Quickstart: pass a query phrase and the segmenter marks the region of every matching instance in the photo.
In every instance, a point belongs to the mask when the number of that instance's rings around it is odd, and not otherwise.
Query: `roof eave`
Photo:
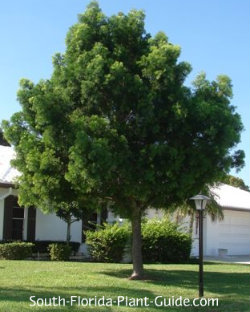
[[[16,188],[15,185],[15,184],[8,182],[4,182],[0,181],[0,187],[4,188],[8,188],[13,187],[11,188]]]
[[[221,206],[222,210],[228,210],[237,211],[241,211],[250,212],[250,206],[249,208],[243,207],[233,207],[225,206]]]

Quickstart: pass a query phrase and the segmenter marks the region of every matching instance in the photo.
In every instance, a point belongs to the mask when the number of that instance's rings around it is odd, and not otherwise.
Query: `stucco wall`
[[[37,208],[36,221],[36,240],[60,240],[65,241],[66,239],[67,225],[64,221],[59,218],[54,214],[44,214],[38,209]],[[71,226],[71,241],[80,242],[81,242],[82,222],[80,221],[75,221]]]
[[[59,218],[54,214],[49,214],[45,215],[37,208],[36,221],[36,240],[62,240],[62,241],[66,240],[66,235],[67,227],[66,223]],[[82,236],[82,221],[76,221],[71,226],[71,241],[81,242]],[[0,240],[4,239],[3,238],[3,232],[4,210],[4,198],[0,200]],[[24,218],[24,239],[28,238],[27,237],[27,210],[25,207]],[[9,194],[9,188],[0,188],[0,198],[5,195]],[[17,190],[11,189],[10,195],[17,196]]]
[[[225,219],[221,221],[212,221],[210,217],[206,216],[204,219],[204,256],[218,256],[219,249],[226,249],[228,255],[250,255],[250,211],[244,211],[224,210]],[[36,221],[36,240],[57,240],[66,241],[66,236],[67,226],[65,222],[59,218],[54,214],[44,214],[37,208]],[[71,229],[71,241],[81,242],[82,234],[82,221],[77,221],[72,224]],[[193,231],[193,242],[191,255],[198,256],[198,240],[199,234],[196,230],[196,220],[194,220]],[[2,240],[3,236],[4,204],[4,199],[0,199],[0,240]],[[149,209],[147,212],[147,216],[151,218],[154,217],[162,218],[163,212],[160,210]],[[122,222],[122,219],[110,212],[109,211],[107,221],[111,222],[115,221]],[[24,240],[27,236],[27,209],[25,209],[24,232]],[[0,188],[0,198],[9,192],[9,188]],[[183,220],[183,225],[188,228],[189,222],[189,216]],[[10,195],[17,195],[17,190],[12,190]],[[82,251],[85,251],[86,246],[82,244]]]
[[[250,211],[245,211],[224,209],[224,219],[219,221],[212,221],[211,217],[207,215],[204,216],[203,223],[203,231],[204,241],[203,245],[204,251],[204,256],[213,256],[217,257],[221,253],[225,253],[225,255],[250,255]],[[193,227],[191,256],[199,256],[199,231],[197,225],[197,220],[195,217]],[[147,214],[149,218],[156,217],[161,218],[161,213],[157,212],[153,209],[150,209]],[[189,217],[185,217],[181,222],[182,228],[188,230],[190,219]],[[174,213],[171,219],[175,221],[175,215]]]
[[[226,255],[250,255],[250,211],[245,211],[223,210],[224,214],[224,218],[222,221],[218,221],[212,222],[210,216],[208,219],[206,246],[205,254],[211,256],[218,256],[220,249],[226,249]]]

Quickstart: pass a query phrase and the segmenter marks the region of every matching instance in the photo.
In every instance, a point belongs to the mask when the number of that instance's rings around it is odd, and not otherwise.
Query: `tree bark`
[[[141,227],[141,207],[135,204],[133,208],[132,217],[132,254],[133,268],[133,272],[130,278],[130,279],[135,280],[142,279],[143,277],[143,267],[142,252],[142,248]]]
[[[190,217],[189,230],[189,234],[192,235],[193,231],[194,216],[194,212],[192,210]]]
[[[70,217],[67,222],[67,230],[66,237],[67,245],[69,245],[71,237],[71,222],[72,224],[71,219]]]

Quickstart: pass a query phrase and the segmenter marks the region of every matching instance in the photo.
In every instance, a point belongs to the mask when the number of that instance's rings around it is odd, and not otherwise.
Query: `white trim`
[[[28,209],[26,206],[24,209],[23,227],[23,240],[27,240],[27,234],[28,218]]]
[[[0,200],[2,200],[9,196],[10,195],[11,195],[13,190],[11,186],[10,188],[9,188],[7,193],[1,196],[0,195]]]

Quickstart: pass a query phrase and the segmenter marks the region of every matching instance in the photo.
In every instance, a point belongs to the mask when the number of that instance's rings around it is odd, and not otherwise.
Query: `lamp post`
[[[210,198],[206,196],[199,194],[189,199],[196,201],[195,202],[196,210],[198,210],[199,214],[199,297],[203,297],[204,293],[203,280],[203,211],[204,211],[208,200],[210,200]]]

